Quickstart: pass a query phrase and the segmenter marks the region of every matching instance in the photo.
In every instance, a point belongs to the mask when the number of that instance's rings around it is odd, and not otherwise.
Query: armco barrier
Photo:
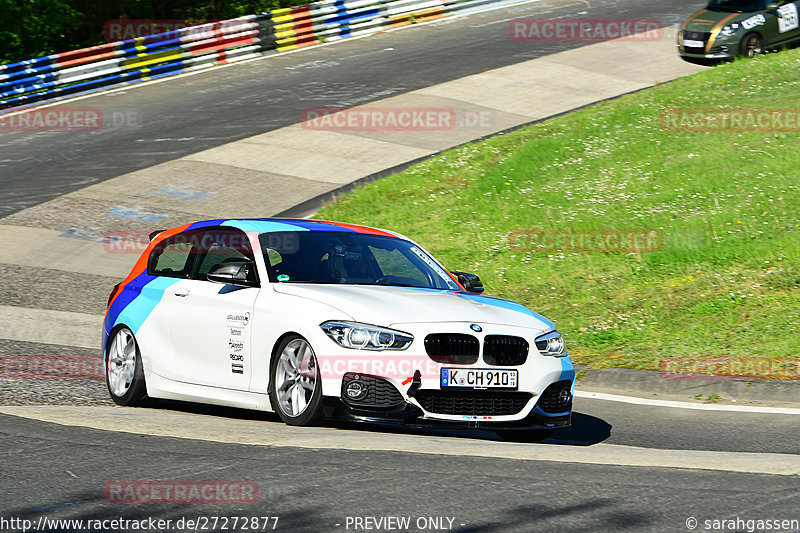
[[[223,21],[193,26],[174,31],[126,40],[0,66],[0,110],[24,106],[64,96],[72,96],[253,58],[267,53],[283,51],[358,35],[373,33],[389,28],[437,18],[455,12],[490,3],[508,3],[508,0],[398,0],[388,1],[364,0],[322,0],[311,4]]]

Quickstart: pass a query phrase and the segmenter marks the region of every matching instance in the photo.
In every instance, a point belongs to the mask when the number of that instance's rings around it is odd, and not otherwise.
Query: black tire
[[[269,397],[272,408],[286,424],[294,426],[311,426],[322,419],[322,384],[316,357],[310,344],[302,337],[298,335],[291,335],[282,340],[274,353],[270,366]],[[287,374],[285,365],[279,372],[279,366],[284,354],[295,353],[298,364],[293,369],[298,371],[294,385],[289,385],[290,389],[296,386],[300,387],[297,394],[302,394],[306,405],[299,413],[291,411],[298,409],[294,405],[294,399],[289,389],[281,393],[279,389],[285,388],[293,379]],[[303,388],[302,382],[308,384],[313,375],[313,392]],[[291,398],[286,399],[291,402],[288,406],[281,398],[288,394]],[[299,350],[303,344],[308,348],[303,356]]]
[[[115,329],[109,337],[107,346],[105,363],[107,388],[114,403],[121,406],[139,406],[149,403],[141,354],[135,337],[128,327],[123,326]],[[131,353],[135,359],[133,363],[133,374],[130,379],[126,378],[122,369],[126,364],[130,367],[130,362],[126,363],[120,361],[120,354],[115,343],[125,343],[122,347],[123,352]]]
[[[749,33],[742,39],[740,50],[740,55],[747,58],[753,58],[763,54],[763,39],[758,33]]]
[[[531,443],[543,441],[553,436],[555,429],[531,429],[527,430],[496,430],[495,433],[505,441],[514,442],[520,442]]]

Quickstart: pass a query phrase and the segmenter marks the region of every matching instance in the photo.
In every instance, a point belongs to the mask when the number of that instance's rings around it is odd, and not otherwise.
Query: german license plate
[[[441,387],[444,388],[456,387],[460,388],[495,389],[518,389],[518,370],[510,370],[481,369],[463,368],[443,368],[441,371]]]
[[[685,39],[683,41],[683,45],[686,47],[700,48],[704,48],[705,47],[705,43],[701,41]]]

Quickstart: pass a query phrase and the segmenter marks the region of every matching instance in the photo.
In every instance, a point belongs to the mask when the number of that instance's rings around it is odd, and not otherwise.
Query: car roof
[[[246,232],[267,233],[290,231],[316,231],[356,233],[386,236],[397,238],[406,238],[399,234],[385,230],[359,225],[330,221],[307,219],[277,218],[243,218],[241,219],[222,219],[202,221],[174,228],[168,233],[173,234],[185,231],[219,226],[236,228]]]

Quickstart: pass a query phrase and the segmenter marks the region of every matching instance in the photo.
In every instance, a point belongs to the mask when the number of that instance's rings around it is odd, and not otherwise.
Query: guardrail
[[[438,18],[455,12],[503,0],[397,0],[387,1],[365,0],[322,0],[309,4],[240,18],[188,27],[175,31],[131,39],[0,66],[0,110],[21,107],[67,96],[72,96],[150,80],[253,58],[269,53],[278,52],[354,36],[379,32],[385,29]]]

